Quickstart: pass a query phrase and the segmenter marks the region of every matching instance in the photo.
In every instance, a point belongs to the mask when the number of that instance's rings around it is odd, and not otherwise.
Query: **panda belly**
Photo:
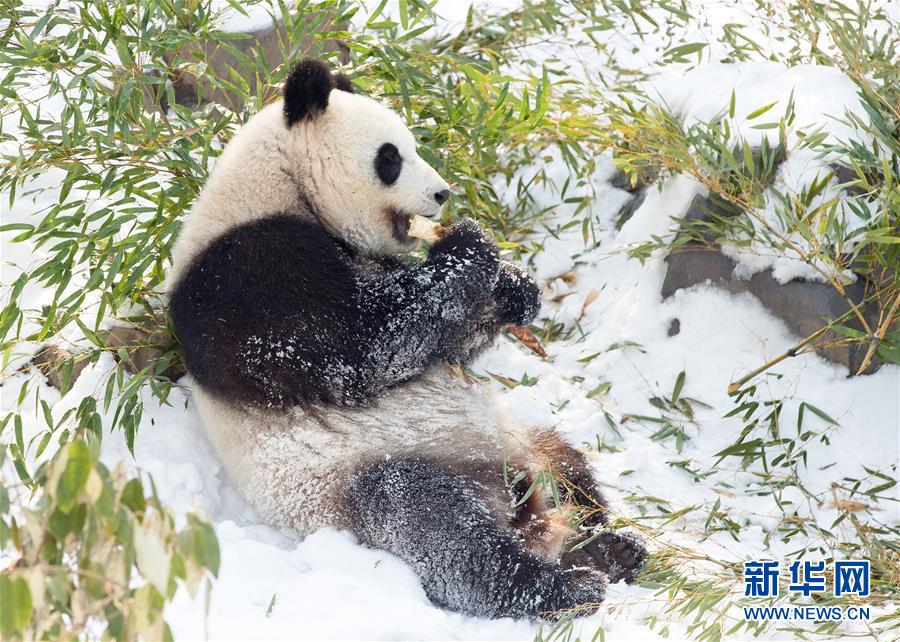
[[[500,403],[490,392],[460,381],[441,364],[388,392],[372,405],[354,408],[325,405],[275,412],[229,405],[195,383],[193,397],[206,431],[228,475],[244,497],[268,523],[306,533],[325,526],[353,529],[352,517],[345,507],[344,491],[353,475],[374,462],[398,458],[415,458],[431,461],[469,479],[495,516],[509,512],[509,493],[503,482],[503,465],[528,466],[519,460],[527,445],[525,433],[506,420]]]

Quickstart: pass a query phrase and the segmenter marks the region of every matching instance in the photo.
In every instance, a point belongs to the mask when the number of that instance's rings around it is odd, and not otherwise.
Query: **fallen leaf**
[[[853,513],[862,511],[868,509],[867,505],[861,502],[851,500],[833,499],[831,503],[832,507],[845,512]]]
[[[587,308],[598,298],[599,292],[595,289],[591,289],[586,296],[581,309],[581,316],[583,317],[585,313]]]
[[[497,381],[506,386],[510,388],[516,388],[519,384],[511,379],[502,375],[497,374],[489,372],[487,373]]]
[[[547,352],[534,334],[526,327],[520,327],[510,325],[505,327],[505,330],[533,352],[543,358],[547,358]]]

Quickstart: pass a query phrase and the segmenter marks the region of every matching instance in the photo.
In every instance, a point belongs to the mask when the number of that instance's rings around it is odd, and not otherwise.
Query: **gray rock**
[[[349,51],[344,44],[336,40],[321,40],[308,36],[295,43],[282,23],[277,22],[258,30],[241,34],[240,38],[226,40],[229,47],[237,51],[238,55],[211,39],[187,45],[163,57],[173,71],[170,76],[175,102],[180,105],[194,109],[213,102],[234,111],[240,111],[244,104],[240,93],[215,85],[209,79],[213,77],[238,85],[234,75],[247,82],[249,97],[257,98],[262,90],[262,102],[267,103],[278,95],[279,88],[266,84],[265,74],[274,70],[286,62],[285,55],[294,52],[297,60],[305,56],[315,56],[327,52],[338,51],[341,62],[349,61]],[[157,86],[146,86],[145,102],[148,109],[167,111],[169,107],[167,94],[156,97]],[[205,63],[206,71],[199,76],[190,71],[199,62]],[[334,26],[325,21],[318,30],[329,30]],[[312,23],[316,14],[309,16]]]
[[[679,238],[689,234],[693,238],[699,240],[701,238],[710,243],[717,241],[720,236],[721,223],[737,216],[741,212],[738,208],[721,199],[698,194],[694,197],[684,215],[681,223],[682,227],[677,236]]]
[[[121,359],[118,353],[120,348],[124,348],[127,355],[124,364],[127,370],[133,374],[153,365],[156,361],[168,353],[174,357],[159,375],[175,382],[186,372],[176,340],[166,327],[164,317],[160,311],[153,318],[134,325],[114,326],[100,336],[109,348],[115,353],[117,361]]]
[[[632,217],[635,211],[637,211],[643,203],[646,197],[646,189],[636,194],[625,203],[616,215],[616,221],[615,225],[616,229],[621,229],[624,224]]]
[[[640,168],[637,172],[637,180],[633,185],[631,179],[623,170],[618,169],[610,180],[610,184],[616,188],[636,194],[644,191],[651,185],[655,183],[662,171],[662,166],[652,166],[648,165]]]
[[[834,174],[835,178],[841,185],[844,191],[850,196],[859,196],[867,194],[866,190],[859,186],[856,182],[858,179],[856,172],[851,168],[832,162],[829,166]]]
[[[677,336],[680,332],[680,320],[677,318],[673,318],[670,323],[667,333],[668,336]]]
[[[175,381],[185,374],[185,369],[182,356],[178,350],[177,341],[167,328],[164,313],[156,310],[153,315],[135,324],[114,326],[108,330],[101,331],[98,335],[117,361],[122,361],[119,351],[124,349],[126,356],[124,363],[125,368],[129,373],[134,374],[154,364],[165,355],[170,353],[173,357],[164,370],[157,375]],[[49,384],[58,389],[62,389],[65,377],[65,363],[70,359],[76,359],[73,364],[71,382],[75,381],[89,362],[85,355],[79,360],[77,354],[58,346],[46,345],[41,347],[32,359],[31,364],[46,377]]]
[[[721,227],[710,223],[720,223],[741,214],[739,209],[715,197],[696,195],[683,217],[678,239],[690,235],[693,240],[673,250],[666,259],[668,267],[661,293],[665,299],[683,288],[703,283],[710,283],[733,293],[747,292],[754,295],[773,315],[781,319],[796,334],[804,339],[849,310],[848,302],[829,284],[799,280],[781,284],[773,276],[771,270],[760,271],[747,280],[734,277],[735,262],[720,251],[716,245]],[[859,344],[845,345],[838,344],[816,350],[822,357],[847,366],[854,375],[864,360],[867,347]],[[845,288],[846,295],[857,305],[865,299],[865,278]],[[779,164],[784,160],[783,150],[778,148],[774,165],[766,170],[760,178],[766,186],[773,181]],[[877,326],[879,306],[872,302],[862,312],[871,327]],[[834,165],[832,169],[840,182],[848,182],[856,178],[851,170]],[[843,338],[831,330],[816,343],[826,345]],[[844,325],[862,331],[862,325],[852,316]],[[757,147],[753,151],[756,168],[761,166],[761,150]],[[880,367],[880,362],[875,358],[864,372],[871,373]]]
[[[717,249],[700,243],[688,243],[670,254],[666,259],[668,269],[662,288],[662,297],[667,298],[680,289],[707,282],[733,293],[750,292],[774,315],[783,320],[790,329],[800,337],[807,337],[849,310],[848,302],[831,286],[824,283],[797,280],[782,284],[773,277],[771,270],[756,273],[749,280],[734,277],[735,262]],[[867,346],[854,344],[818,348],[817,353],[829,360],[846,365],[854,375],[862,363]],[[858,304],[865,298],[865,285],[857,282],[844,288],[849,298]],[[863,314],[870,326],[877,325],[879,307],[873,302],[863,309]],[[840,339],[841,335],[830,331],[823,336],[819,343]],[[863,326],[852,316],[844,325],[861,331]],[[880,362],[875,358],[864,373],[872,373],[880,367]]]
[[[222,87],[215,87],[207,78],[208,74],[233,83],[232,73],[247,81],[251,97],[257,97],[260,87],[265,92],[262,97],[263,102],[268,102],[278,96],[279,88],[265,85],[264,73],[274,70],[285,62],[284,53],[293,51],[296,44],[297,58],[325,51],[343,51],[346,60],[346,48],[335,40],[321,41],[308,36],[297,43],[291,42],[290,36],[282,23],[274,23],[269,26],[246,34],[247,37],[228,41],[229,45],[249,58],[251,64],[241,60],[226,48],[213,41],[205,41],[199,46],[191,44],[174,53],[168,62],[180,71],[173,81],[176,101],[183,106],[196,107],[213,102],[232,110],[239,110],[244,106],[240,95]],[[188,63],[203,60],[211,72],[198,77],[188,71]],[[321,29],[330,29],[332,25],[325,23]],[[255,56],[262,58],[256,61]]]
[[[31,364],[45,376],[48,384],[54,387],[58,390],[62,390],[65,377],[65,370],[64,365],[67,360],[74,357],[74,353],[58,346],[46,345],[41,347],[31,360]],[[88,359],[73,362],[70,385],[77,379],[88,363]]]

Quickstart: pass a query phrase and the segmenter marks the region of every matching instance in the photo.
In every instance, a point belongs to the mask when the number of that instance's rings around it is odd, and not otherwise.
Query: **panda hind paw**
[[[584,547],[594,558],[599,566],[607,575],[612,584],[624,579],[629,584],[634,582],[640,573],[646,559],[647,551],[639,536],[630,532],[605,530],[594,540]]]

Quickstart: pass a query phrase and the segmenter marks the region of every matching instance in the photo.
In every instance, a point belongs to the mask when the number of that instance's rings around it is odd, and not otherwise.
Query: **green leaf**
[[[600,395],[606,394],[611,388],[612,382],[608,381],[604,381],[587,393],[586,397],[590,399]]]
[[[129,480],[124,486],[121,497],[121,503],[126,506],[134,513],[138,516],[142,516],[146,509],[146,499],[144,493],[142,484],[140,478],[135,478]]]
[[[46,401],[42,399],[40,403],[41,404],[44,420],[47,426],[52,430],[54,426],[54,422],[51,409],[49,405]]]
[[[708,43],[695,42],[697,43],[690,43],[674,47],[664,52],[662,57],[673,61],[678,61],[689,55],[700,51],[706,47]]]
[[[825,421],[833,425],[837,425],[838,422],[836,421],[826,413],[820,409],[813,405],[808,403],[804,403],[805,407]]]
[[[18,449],[19,453],[25,453],[26,449],[25,449],[23,433],[23,422],[20,414],[16,414],[14,417],[14,427],[15,443]]]
[[[888,236],[870,232],[865,234],[865,239],[871,243],[880,244],[896,244],[900,243],[900,236]]]
[[[400,20],[402,26],[404,30],[408,29],[409,19],[408,0],[399,0],[399,4]]]
[[[746,455],[752,454],[760,450],[763,444],[762,439],[756,439],[742,443],[734,444],[714,454],[717,457],[724,458],[725,456]]]
[[[133,417],[126,417],[125,422],[124,429],[126,441],[126,445],[133,458],[134,456],[135,423]]]
[[[869,495],[876,495],[897,485],[897,481],[890,481],[872,488],[864,492]]]
[[[214,576],[217,576],[220,568],[220,551],[217,537],[214,530],[210,524],[206,523],[202,523],[198,521],[197,527],[200,529],[202,537],[199,541],[202,541],[203,558],[205,562],[206,567],[210,569]],[[197,560],[201,559],[198,554]]]
[[[0,595],[2,595],[2,608],[0,608],[0,634],[5,641],[14,638],[24,628],[31,618],[32,602],[29,588],[25,579],[12,577],[8,574],[2,574],[0,578]]]
[[[57,489],[57,500],[60,507],[66,510],[73,504],[85,487],[91,468],[91,454],[87,445],[83,440],[75,440],[68,447],[68,455],[65,468],[58,482]]]
[[[753,111],[747,115],[746,120],[752,120],[757,117],[765,113],[771,109],[779,101],[775,101]]]
[[[13,223],[7,224],[0,225],[0,232],[5,232],[17,230],[27,230],[32,231],[34,228],[34,226],[29,224],[23,223]]]
[[[677,403],[683,388],[685,381],[686,376],[685,371],[681,371],[678,375],[676,379],[675,385],[673,390],[672,397],[671,401],[673,405]]]
[[[208,568],[214,575],[218,574],[220,563],[220,551],[217,538],[213,529],[209,524],[202,521],[192,514],[189,518],[191,528],[183,532],[179,538],[182,549],[185,554],[191,556],[201,567]]]

